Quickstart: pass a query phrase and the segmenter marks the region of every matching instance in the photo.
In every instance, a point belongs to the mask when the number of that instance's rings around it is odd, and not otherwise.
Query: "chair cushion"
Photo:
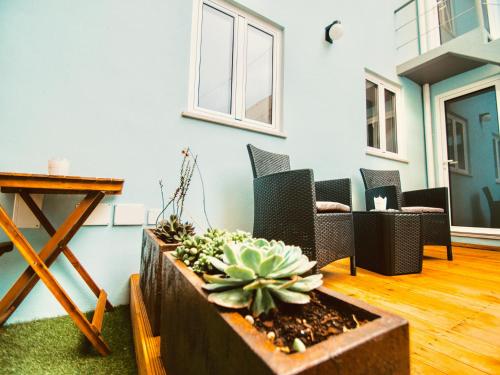
[[[322,201],[317,201],[316,204],[317,212],[320,213],[346,213],[351,211],[351,208],[347,205],[338,202]]]
[[[445,213],[444,209],[435,207],[415,206],[409,206],[407,207],[403,207],[402,206],[401,211],[411,213]]]

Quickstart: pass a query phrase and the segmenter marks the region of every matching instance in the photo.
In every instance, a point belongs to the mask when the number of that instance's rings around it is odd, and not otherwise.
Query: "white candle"
[[[375,209],[378,210],[386,210],[387,202],[387,198],[385,197],[383,198],[379,196],[380,197],[375,197],[374,200]]]

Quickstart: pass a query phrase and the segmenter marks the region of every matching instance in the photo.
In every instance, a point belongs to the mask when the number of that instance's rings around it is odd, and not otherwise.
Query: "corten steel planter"
[[[160,336],[160,325],[162,285],[162,254],[166,251],[171,251],[176,249],[179,244],[168,244],[157,238],[151,229],[144,229],[143,234],[140,273],[140,286],[149,321],[152,329],[153,336]]]
[[[183,264],[167,253],[163,255],[163,282],[161,340],[161,355],[166,371],[170,375],[236,374],[241,375],[281,374],[285,375],[300,374],[410,374],[408,321],[359,301],[322,287],[318,290],[330,299],[336,307],[343,311],[352,311],[358,318],[372,320],[359,328],[330,338],[309,348],[303,353],[286,354],[278,351],[266,337],[248,322],[237,312],[220,308],[208,302],[207,295],[202,289],[203,281]]]

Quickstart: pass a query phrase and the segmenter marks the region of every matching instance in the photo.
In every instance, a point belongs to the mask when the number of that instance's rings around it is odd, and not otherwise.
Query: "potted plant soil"
[[[171,375],[212,374],[409,374],[409,350],[408,323],[401,318],[321,286],[322,275],[308,275],[315,265],[302,252],[300,248],[286,245],[280,242],[249,238],[236,242],[227,238],[220,251],[209,253],[196,247],[179,246],[175,252],[163,254],[163,284],[161,338],[161,356],[167,373]],[[205,260],[193,266],[201,257]],[[194,260],[191,248],[198,257]]]
[[[162,199],[162,210],[157,219],[155,228],[147,228],[143,232],[140,272],[140,287],[153,335],[157,337],[160,333],[160,322],[162,286],[162,253],[175,250],[183,239],[195,233],[193,225],[182,220],[185,199],[189,189],[195,166],[198,158],[190,153],[189,148],[182,151],[183,159],[180,171],[180,177],[178,186],[167,203],[165,203],[163,184],[160,180],[160,187]],[[165,219],[165,212],[171,208],[171,214]]]

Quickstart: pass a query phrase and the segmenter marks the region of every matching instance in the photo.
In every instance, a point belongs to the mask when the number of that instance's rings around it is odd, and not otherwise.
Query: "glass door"
[[[489,229],[500,228],[500,140],[497,95],[495,85],[444,101],[446,126],[446,151],[447,157],[445,169],[447,173],[450,195],[451,217],[451,223],[453,227],[462,228],[484,228],[487,233]],[[492,234],[497,231],[489,230]]]

